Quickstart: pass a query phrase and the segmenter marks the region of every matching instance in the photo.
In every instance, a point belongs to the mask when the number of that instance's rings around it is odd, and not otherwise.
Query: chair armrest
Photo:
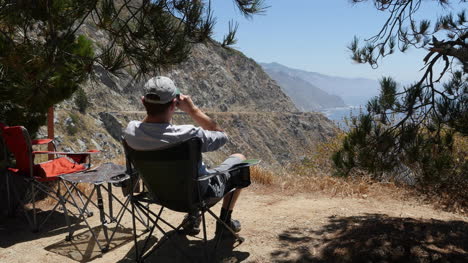
[[[13,168],[7,168],[8,170],[14,173],[20,172],[19,171],[19,169]]]
[[[136,170],[132,172],[125,171],[125,174],[127,174],[131,177],[138,175],[138,173]]]
[[[52,139],[35,139],[31,141],[32,145],[41,145],[50,143],[54,140]]]
[[[193,180],[198,181],[202,181],[207,180],[217,175],[223,174],[227,172],[231,172],[231,171],[239,169],[244,168],[251,166],[256,165],[261,161],[257,159],[251,159],[249,160],[245,160],[241,163],[235,165],[226,170],[220,171],[218,171],[215,173],[210,174],[199,177],[196,179]]]
[[[193,180],[197,181],[203,181],[213,178],[215,176],[222,174],[224,174],[224,172],[216,172],[218,173],[214,173],[198,177],[199,178]]]

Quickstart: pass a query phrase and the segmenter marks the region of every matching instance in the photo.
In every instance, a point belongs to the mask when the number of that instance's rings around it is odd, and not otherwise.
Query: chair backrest
[[[16,160],[16,168],[20,170],[20,172],[30,175],[32,174],[33,159],[32,154],[32,146],[29,134],[27,130],[22,126],[13,126],[9,127],[4,127],[1,134],[7,147],[9,152],[13,154]]]
[[[135,168],[146,187],[154,199],[163,206],[175,211],[184,212],[194,211],[200,199],[198,185],[195,180],[198,176],[198,170],[201,159],[201,141],[197,138],[193,138],[188,140],[163,149],[145,151],[135,150],[131,148],[123,141],[128,162]]]

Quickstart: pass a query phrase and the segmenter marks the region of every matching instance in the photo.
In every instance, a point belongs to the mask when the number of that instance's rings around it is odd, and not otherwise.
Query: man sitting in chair
[[[150,79],[144,86],[145,94],[141,99],[148,115],[142,121],[131,121],[124,132],[124,136],[128,145],[135,150],[153,150],[190,139],[196,137],[200,138],[202,143],[202,152],[214,151],[220,148],[228,141],[228,137],[212,119],[195,106],[190,96],[181,94],[170,78],[159,76]],[[234,188],[233,182],[239,173],[232,172],[216,176],[206,181],[207,185],[203,198],[220,198]],[[236,232],[240,232],[241,226],[239,221],[231,219],[231,214],[242,189],[237,189],[224,197],[220,218]],[[200,218],[197,212],[187,215],[189,219],[183,228],[184,232],[189,235],[197,235],[200,231]],[[189,125],[175,125],[171,124],[172,117],[177,108],[188,114],[200,127]],[[241,154],[233,154],[214,170],[222,171],[242,162],[246,158]],[[199,166],[199,176],[207,174],[208,170],[202,162]],[[230,231],[221,231],[224,226],[217,222],[216,233],[230,234]]]

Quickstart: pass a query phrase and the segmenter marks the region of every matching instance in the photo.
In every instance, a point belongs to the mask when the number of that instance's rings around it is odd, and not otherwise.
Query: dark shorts
[[[233,166],[238,164],[244,161],[238,157],[234,156],[231,156],[228,158],[217,167],[212,169],[207,169],[208,173],[214,173],[219,172],[223,173],[207,180],[207,184],[206,189],[204,194],[201,195],[206,198],[221,198],[230,191],[235,188],[247,187],[245,186],[249,185],[243,182],[243,178],[250,178],[248,173],[249,173],[248,167],[246,168],[242,168],[229,171]]]

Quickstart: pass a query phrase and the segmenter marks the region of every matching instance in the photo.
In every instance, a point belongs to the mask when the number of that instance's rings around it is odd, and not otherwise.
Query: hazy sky
[[[287,66],[330,75],[350,77],[363,77],[377,79],[384,75],[393,77],[402,82],[412,82],[422,74],[418,71],[423,65],[422,60],[424,52],[413,49],[404,54],[396,54],[388,57],[383,61],[378,69],[374,70],[367,64],[356,64],[350,60],[350,53],[346,48],[356,34],[361,39],[369,38],[379,31],[388,14],[377,11],[371,3],[362,3],[354,6],[347,0],[265,0],[266,4],[270,7],[264,15],[256,15],[251,20],[245,19],[236,9],[232,0],[213,0],[212,5],[217,21],[215,29],[215,39],[221,42],[223,34],[228,31],[228,21],[233,19],[239,22],[239,27],[237,35],[238,42],[234,47],[259,62],[277,62]],[[466,7],[467,4],[460,4],[455,0],[452,9],[444,10],[430,0],[423,0],[424,4],[421,8],[418,17],[431,18],[449,11],[460,10],[462,6]]]

